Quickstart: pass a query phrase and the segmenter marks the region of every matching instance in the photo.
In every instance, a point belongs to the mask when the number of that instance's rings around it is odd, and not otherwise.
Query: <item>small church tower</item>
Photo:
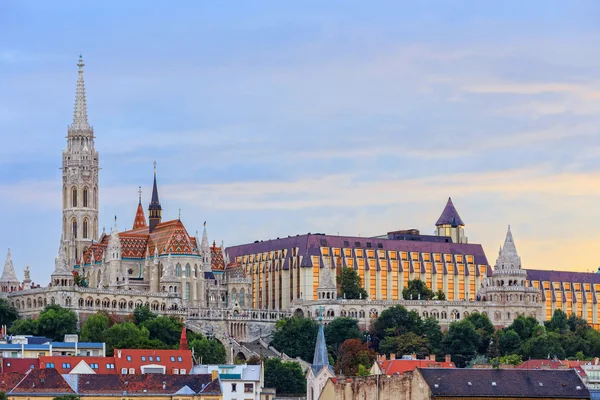
[[[312,365],[307,374],[307,400],[318,400],[323,389],[329,378],[336,377],[333,369],[329,362],[327,347],[325,340],[324,329],[322,321],[322,317],[323,307],[319,307],[319,325],[317,338],[315,346],[315,351]]]
[[[450,197],[449,197],[446,205],[442,213],[436,223],[436,232],[437,236],[443,236],[450,237],[453,243],[468,243],[467,237],[464,234],[464,223],[460,217]]]
[[[2,274],[0,278],[0,288],[2,292],[10,292],[17,291],[20,283],[16,275],[13,263],[11,254],[9,248],[7,255],[4,267]]]
[[[63,212],[62,231],[62,236],[67,239],[71,238],[74,243],[66,248],[67,253],[65,258],[70,263],[77,263],[84,252],[98,237],[98,185],[99,155],[95,148],[93,127],[88,122],[84,78],[84,62],[80,55],[78,65],[79,69],[77,83],[73,122],[68,128],[67,145],[62,155],[62,190],[63,194],[62,205]],[[74,265],[69,265],[70,269]]]

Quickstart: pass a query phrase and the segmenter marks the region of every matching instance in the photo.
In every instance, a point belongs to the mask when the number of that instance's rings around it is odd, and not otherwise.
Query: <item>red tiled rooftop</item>
[[[172,394],[187,386],[196,392],[211,390],[215,390],[211,374],[189,375],[147,374],[138,374],[136,375],[78,375],[78,386],[79,394],[121,394],[125,392],[132,394],[144,393],[149,394]],[[218,391],[220,394],[220,388],[217,381],[216,379]]]
[[[193,366],[192,354],[191,350],[174,350],[168,349],[164,350],[146,349],[114,349],[114,357],[117,373],[120,374],[122,369],[126,368],[128,372],[133,368],[136,374],[141,374],[141,366],[158,365],[165,366],[165,374],[173,374],[175,369],[179,370],[184,369],[186,373],[189,373]],[[157,356],[161,358],[157,361]]]
[[[4,373],[0,374],[0,390],[6,393],[13,389],[23,378],[26,374],[15,372],[10,373]]]
[[[74,394],[74,392],[56,369],[47,368],[49,369],[33,369],[24,377],[12,391],[12,393],[37,393],[60,394]]]
[[[392,360],[378,361],[379,368],[387,375],[401,374],[407,372],[413,371],[417,368],[456,368],[453,362],[440,362],[429,360],[410,360],[396,359]]]

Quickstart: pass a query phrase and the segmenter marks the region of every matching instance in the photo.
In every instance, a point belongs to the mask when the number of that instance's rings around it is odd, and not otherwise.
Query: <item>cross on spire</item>
[[[141,205],[142,190],[140,185],[138,190],[139,198],[139,202]]]

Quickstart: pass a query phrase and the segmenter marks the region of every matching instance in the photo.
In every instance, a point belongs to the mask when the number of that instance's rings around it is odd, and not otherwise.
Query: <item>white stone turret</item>
[[[212,269],[211,264],[211,252],[209,243],[208,238],[206,226],[206,222],[205,221],[203,232],[202,239],[200,247],[200,252],[202,267],[202,272],[211,272]]]
[[[71,272],[71,269],[68,264],[66,253],[66,246],[62,236],[61,237],[57,256],[55,259],[55,269],[51,276],[52,286],[72,286],[74,282],[74,278]]]
[[[111,232],[106,250],[107,254],[107,259],[109,266],[109,285],[114,287],[123,282],[123,278],[121,270],[122,253],[121,252],[121,242],[119,236],[116,215],[115,218],[114,226]]]
[[[10,292],[18,290],[19,282],[15,272],[11,254],[9,248],[8,251],[5,263],[3,272],[0,278],[0,287],[2,292]]]
[[[95,148],[93,127],[88,123],[84,78],[83,61],[81,55],[78,64],[79,69],[77,83],[75,104],[72,124],[68,128],[67,145],[62,155],[63,207],[63,222],[62,233],[63,237],[73,241],[66,249],[67,253],[65,258],[71,268],[77,263],[87,247],[91,245],[94,240],[98,241],[98,185],[99,155]]]

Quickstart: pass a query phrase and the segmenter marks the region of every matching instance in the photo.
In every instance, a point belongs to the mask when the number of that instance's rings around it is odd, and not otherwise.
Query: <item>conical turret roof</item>
[[[313,372],[315,376],[324,368],[332,368],[329,362],[326,341],[325,342],[324,328],[322,322],[322,314],[320,314],[319,319],[319,325],[313,360],[312,367]],[[322,313],[322,310],[319,311]]]
[[[0,282],[19,282],[15,272],[11,254],[9,248],[8,251],[3,272],[1,277],[0,278]]]
[[[435,225],[437,226],[444,225],[450,225],[454,227],[459,226],[463,226],[465,225],[463,221],[457,211],[453,203],[451,198],[449,197],[446,205]]]

